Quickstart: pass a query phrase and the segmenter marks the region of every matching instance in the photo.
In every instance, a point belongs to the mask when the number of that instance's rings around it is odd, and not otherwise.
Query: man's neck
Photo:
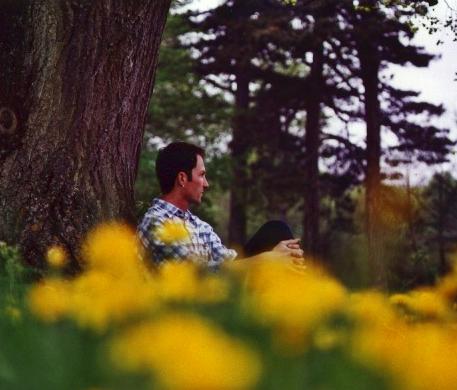
[[[189,207],[189,203],[187,200],[183,199],[180,195],[173,191],[169,193],[161,196],[160,198],[165,201],[172,204],[178,208],[184,211],[188,211]]]

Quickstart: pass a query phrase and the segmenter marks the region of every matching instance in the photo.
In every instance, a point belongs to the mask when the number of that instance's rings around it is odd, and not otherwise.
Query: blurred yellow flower
[[[346,290],[341,284],[310,264],[306,269],[294,266],[291,262],[283,261],[268,260],[256,262],[248,272],[247,281],[247,295],[253,309],[264,321],[297,327],[312,327],[332,313],[343,308],[346,298]]]
[[[310,263],[305,267],[295,265],[290,258],[270,255],[262,256],[251,262],[244,268],[236,267],[235,272],[245,276],[245,286],[243,296],[243,304],[246,310],[257,320],[273,327],[274,344],[284,354],[300,354],[308,346],[313,329],[344,308],[347,295],[345,288],[327,274]]]
[[[230,289],[230,284],[226,279],[219,275],[208,275],[200,281],[199,286],[199,302],[215,303],[219,302],[224,301],[229,297]]]
[[[63,317],[69,309],[70,305],[70,295],[69,297],[70,284],[60,279],[49,279],[33,286],[29,291],[27,298],[30,309],[37,317],[46,322],[53,322]]]
[[[408,325],[404,323],[398,322],[389,326],[360,329],[354,333],[355,356],[363,363],[372,365],[385,372],[391,374],[398,388],[402,388],[414,390],[430,390],[434,389],[447,390],[455,389],[457,381],[457,357],[454,352],[457,347],[457,334],[455,330],[434,324],[416,324]]]
[[[165,300],[192,300],[196,298],[198,294],[199,285],[198,268],[194,263],[189,262],[166,261],[159,267],[156,281],[161,298]]]
[[[46,254],[46,258],[47,262],[51,267],[56,268],[61,268],[66,265],[67,261],[67,255],[65,250],[62,246],[54,245],[47,250]]]
[[[190,236],[189,227],[185,225],[185,222],[179,219],[169,219],[159,226],[155,228],[154,232],[153,232],[156,238],[165,244],[180,243],[184,243],[190,241]]]
[[[387,297],[382,293],[375,291],[366,291],[364,292],[354,293],[350,295],[349,301],[345,311],[355,320],[358,325],[369,326],[390,326],[390,324],[395,323],[399,318],[396,312],[391,305]]]
[[[149,311],[155,308],[158,302],[157,295],[154,285],[138,279],[139,280],[116,278],[109,274],[97,271],[89,271],[74,280],[72,284],[71,298],[71,306],[69,309],[69,313],[81,327],[89,327],[100,332],[104,331],[110,324],[124,320],[132,316]]]
[[[32,312],[39,318],[46,322],[52,322],[64,317],[73,319],[79,326],[91,328],[99,333],[105,331],[109,325],[123,321],[135,315],[143,314],[155,309],[159,301],[157,297],[156,286],[145,279],[119,278],[107,273],[95,270],[90,270],[71,280],[65,281],[61,279],[49,279],[32,287],[28,295],[28,302]]]
[[[136,277],[146,272],[145,268],[141,262],[143,249],[136,234],[131,228],[124,224],[114,222],[101,225],[90,232],[87,237],[83,245],[82,250],[83,257],[89,269],[94,269],[109,273],[121,277],[126,277],[131,276]]]
[[[414,290],[407,294],[395,294],[390,299],[392,303],[401,307],[418,315],[430,318],[442,318],[440,319],[448,318],[451,314],[451,310],[443,296],[430,289]]]
[[[219,302],[227,298],[229,293],[229,286],[226,280],[220,275],[208,274],[196,264],[192,262],[165,261],[158,269],[154,282],[156,284],[158,293],[161,299],[165,301],[193,301],[205,303],[214,303]]]
[[[240,389],[251,388],[256,384],[260,376],[261,367],[258,355],[239,341],[230,337],[210,322],[194,314],[174,313],[165,315],[156,321],[148,322],[132,327],[114,341],[112,348],[112,355],[116,364],[128,370],[148,370],[167,388],[172,389]]]

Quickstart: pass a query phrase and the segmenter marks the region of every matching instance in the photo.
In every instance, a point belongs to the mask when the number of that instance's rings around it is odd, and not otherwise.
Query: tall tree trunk
[[[146,111],[156,69],[158,50],[170,0],[77,0],[21,0],[3,2],[0,6],[0,110],[1,114],[0,175],[0,239],[20,243],[27,262],[37,266],[42,265],[43,252],[50,244],[60,244],[65,246],[75,260],[78,256],[77,249],[82,235],[97,222],[117,218],[129,219],[132,214],[133,186],[135,179]]]
[[[407,175],[406,189],[407,199],[407,215],[408,229],[411,249],[413,253],[416,253],[418,249],[417,241],[416,228],[416,222],[414,216],[413,193],[411,186],[410,177],[410,172],[408,168]]]
[[[304,212],[303,229],[304,233],[303,244],[305,251],[312,256],[318,256],[320,249],[320,239],[319,235],[320,215],[319,178],[319,165],[320,129],[321,106],[323,82],[323,46],[319,44],[313,51],[313,62],[309,76],[310,84],[309,99],[306,109],[307,114],[306,121],[305,146],[306,150],[306,164],[305,173],[306,187],[304,193]]]
[[[236,76],[237,89],[235,95],[235,112],[233,120],[233,138],[231,144],[231,152],[233,168],[233,176],[230,199],[229,239],[230,246],[241,247],[246,241],[246,229],[247,217],[246,213],[247,191],[247,149],[248,145],[247,134],[248,134],[247,121],[249,105],[249,79],[241,70]]]
[[[438,202],[439,206],[438,208],[439,212],[438,216],[437,237],[439,260],[439,271],[443,276],[448,270],[446,258],[445,243],[444,236],[446,215],[447,209],[444,198],[444,191],[445,181],[443,176],[438,176]]]
[[[382,230],[380,224],[380,207],[381,173],[380,169],[381,149],[381,134],[380,105],[378,97],[379,90],[378,83],[380,64],[376,47],[370,42],[366,41],[359,45],[359,56],[361,67],[361,72],[364,88],[366,132],[366,177],[365,181],[366,195],[366,224],[368,244],[368,252],[372,282],[379,287],[384,287],[386,282],[383,258]]]

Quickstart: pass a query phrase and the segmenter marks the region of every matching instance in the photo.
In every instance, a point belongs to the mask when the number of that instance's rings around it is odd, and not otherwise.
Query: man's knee
[[[250,256],[258,254],[262,252],[272,250],[280,241],[292,239],[293,235],[289,225],[283,221],[279,220],[270,220],[261,226],[244,247],[245,256]]]

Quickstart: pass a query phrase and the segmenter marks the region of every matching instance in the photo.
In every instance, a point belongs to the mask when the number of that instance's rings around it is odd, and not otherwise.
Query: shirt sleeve
[[[238,254],[235,250],[227,248],[223,245],[219,236],[215,233],[213,229],[209,224],[205,224],[205,226],[208,230],[208,244],[210,248],[211,255],[210,266],[218,265],[225,261],[230,261],[236,258]]]
[[[141,223],[138,227],[138,235],[143,245],[149,253],[151,260],[155,263],[160,263],[165,260],[186,260],[189,256],[189,246],[177,244],[176,245],[170,244],[165,244],[158,240],[154,233],[156,230],[164,221],[156,217],[146,215]]]

